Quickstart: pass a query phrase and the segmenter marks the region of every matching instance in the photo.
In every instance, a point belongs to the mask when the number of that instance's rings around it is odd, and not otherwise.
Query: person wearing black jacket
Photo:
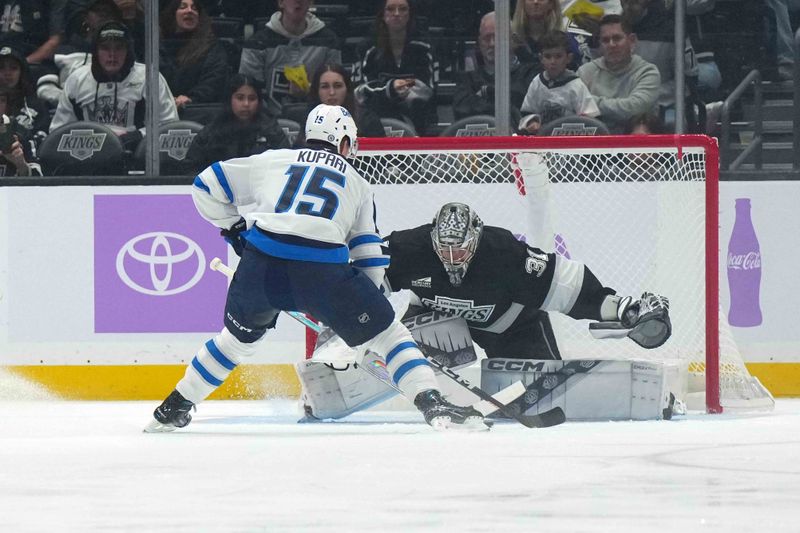
[[[160,23],[162,37],[160,55],[160,71],[167,81],[174,96],[176,105],[179,109],[190,103],[207,103],[220,101],[229,71],[226,53],[221,43],[217,41],[211,26],[211,20],[206,11],[203,3],[195,0],[171,0],[161,12]]]
[[[394,118],[412,122],[418,134],[423,136],[437,121],[437,110],[434,96],[438,84],[439,68],[430,44],[419,40],[416,30],[415,4],[407,0],[384,0],[376,16],[376,38],[373,46],[367,50],[360,65],[360,84],[356,90],[356,97],[361,104],[370,108],[383,118]]]
[[[4,103],[2,113],[10,118],[10,127],[19,143],[25,158],[30,163],[35,163],[37,159],[37,150],[42,140],[46,137],[50,122],[50,116],[45,105],[36,96],[35,83],[30,79],[29,66],[25,57],[21,51],[11,46],[0,44],[0,89],[3,93]]]
[[[456,87],[453,97],[453,113],[456,120],[475,115],[495,115],[494,95],[495,91],[495,36],[496,18],[494,12],[489,12],[482,19],[479,28],[477,62],[475,70],[460,73],[456,81]],[[521,63],[513,52],[511,52],[510,83],[510,101],[512,124],[516,124],[520,117],[520,108],[529,85],[536,73],[535,65],[527,63]]]
[[[242,74],[235,74],[228,85],[227,97],[224,102],[224,109],[205,127],[196,136],[187,154],[187,161],[194,173],[218,161],[258,154],[268,149],[289,148],[290,143],[274,117],[268,114],[259,96],[258,86],[253,79]]]

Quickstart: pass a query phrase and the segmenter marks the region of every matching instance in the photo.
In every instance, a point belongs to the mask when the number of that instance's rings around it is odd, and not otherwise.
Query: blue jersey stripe
[[[196,176],[193,183],[194,186],[206,192],[206,193],[211,194],[210,191],[209,187],[204,183],[200,177],[201,176]]]
[[[228,370],[233,370],[237,365],[229,359],[221,352],[212,339],[208,341],[205,345],[207,349],[214,359],[221,365]]]
[[[351,250],[356,247],[361,245],[368,244],[382,244],[383,240],[379,236],[375,234],[366,234],[354,238],[349,241],[348,246]]]
[[[389,364],[394,357],[400,352],[406,349],[413,348],[417,348],[416,342],[411,341],[407,341],[399,344],[387,354],[386,359],[386,363]]]
[[[221,386],[223,382],[212,375],[206,368],[202,366],[197,357],[192,360],[192,365],[205,381],[211,385],[216,387]]]
[[[374,258],[360,259],[353,261],[353,266],[357,268],[384,267],[389,266],[391,260],[387,257],[382,257],[378,258]]]
[[[317,262],[324,263],[347,263],[349,260],[349,253],[347,248],[343,245],[332,248],[316,248],[316,247],[285,243],[272,238],[260,231],[250,231],[245,238],[261,251],[268,255],[285,259]]]
[[[429,366],[428,360],[423,359],[415,359],[402,364],[394,374],[392,380],[397,384],[399,384],[400,380],[410,371],[415,368],[421,366]]]
[[[211,167],[230,202],[233,203],[234,201],[234,196],[224,172],[219,162],[216,162],[211,165]]]

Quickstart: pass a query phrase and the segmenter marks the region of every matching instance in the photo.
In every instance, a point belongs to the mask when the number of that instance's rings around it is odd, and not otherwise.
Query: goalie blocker
[[[302,398],[307,421],[342,418],[355,412],[369,408],[396,395],[397,391],[388,384],[389,377],[383,360],[368,349],[362,359],[354,364],[370,367],[371,372],[360,371],[350,360],[343,365],[314,361],[318,351],[329,352],[328,339],[322,337],[311,359],[297,364],[296,369],[302,388]],[[450,369],[456,370],[474,363],[477,357],[466,322],[461,318],[435,311],[412,316],[401,321],[408,328],[422,352],[428,357],[434,358]],[[363,350],[351,350],[346,356],[361,354]],[[330,355],[325,353],[326,360],[330,361]],[[342,349],[347,350],[346,344]]]

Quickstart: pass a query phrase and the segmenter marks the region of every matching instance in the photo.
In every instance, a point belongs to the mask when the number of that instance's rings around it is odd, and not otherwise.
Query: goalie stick
[[[540,428],[553,426],[563,423],[566,418],[562,409],[557,407],[536,415],[527,415],[517,412],[498,399],[478,387],[473,385],[467,380],[448,367],[443,365],[437,359],[423,355],[431,365],[460,386],[470,391],[481,400],[478,404],[486,411],[494,411],[487,408],[487,403],[503,413],[508,417],[515,419],[523,425],[530,428]],[[322,326],[311,320],[301,313],[294,311],[284,311],[290,316],[312,330],[318,333],[322,331]],[[211,260],[209,267],[213,270],[220,272],[229,278],[233,277],[235,271],[216,257]],[[358,367],[377,379],[381,379],[376,375],[368,371],[365,367],[358,365]],[[496,394],[502,399],[506,399],[506,394],[499,394],[505,391]]]

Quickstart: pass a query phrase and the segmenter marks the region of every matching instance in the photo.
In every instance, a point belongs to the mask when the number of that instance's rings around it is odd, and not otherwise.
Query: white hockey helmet
[[[473,209],[466,204],[455,202],[444,204],[437,213],[433,221],[431,236],[434,249],[445,269],[453,286],[460,286],[471,262],[475,254],[483,232],[483,223]]]
[[[344,107],[319,104],[309,113],[305,127],[305,134],[306,140],[314,140],[326,142],[334,146],[338,151],[344,138],[348,138],[350,143],[349,157],[355,156],[357,151],[357,127],[351,114]]]

